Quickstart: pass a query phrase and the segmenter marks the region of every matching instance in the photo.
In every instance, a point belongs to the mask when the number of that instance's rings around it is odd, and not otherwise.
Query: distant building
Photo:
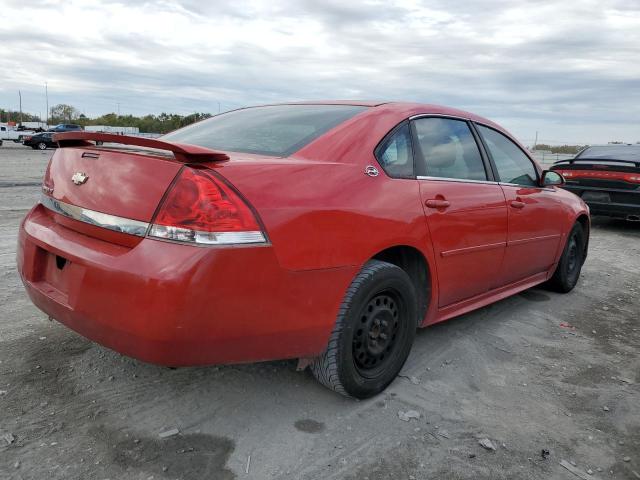
[[[84,127],[84,130],[90,132],[95,132],[112,133],[130,135],[139,133],[139,128],[137,127],[108,126],[106,125],[91,125]]]

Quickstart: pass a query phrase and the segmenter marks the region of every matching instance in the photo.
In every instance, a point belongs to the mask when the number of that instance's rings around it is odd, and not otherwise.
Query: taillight
[[[640,185],[640,175],[625,175],[625,179],[627,182],[634,183],[639,183]]]
[[[153,221],[148,236],[156,238],[202,245],[220,245],[266,243],[266,238],[254,213],[245,201],[230,187],[212,173],[206,170],[184,167],[163,201]]]

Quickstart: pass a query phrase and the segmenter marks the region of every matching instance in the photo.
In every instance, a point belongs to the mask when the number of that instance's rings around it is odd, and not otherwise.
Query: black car
[[[49,132],[55,132],[57,133],[71,131],[76,131],[83,130],[83,127],[79,125],[75,124],[59,124],[47,130]]]
[[[53,132],[43,132],[38,134],[30,135],[25,135],[23,138],[23,144],[26,146],[30,146],[34,149],[44,150],[47,148],[57,148],[57,143],[54,142],[52,138],[54,134]]]
[[[556,162],[551,168],[564,176],[566,181],[565,188],[579,196],[588,204],[593,215],[600,215],[640,222],[640,145],[611,144],[607,145],[588,147],[577,154],[575,158]]]

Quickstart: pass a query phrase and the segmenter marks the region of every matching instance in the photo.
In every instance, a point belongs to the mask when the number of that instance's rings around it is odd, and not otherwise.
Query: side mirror
[[[555,171],[545,170],[542,174],[541,183],[543,187],[546,187],[558,185],[560,186],[565,184],[565,180],[563,176]]]

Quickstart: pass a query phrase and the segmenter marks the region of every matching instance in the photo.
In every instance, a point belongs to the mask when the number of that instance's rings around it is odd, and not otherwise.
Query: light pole
[[[48,86],[46,81],[45,83],[45,88],[46,106],[46,125],[48,128],[49,115],[49,111],[48,92]]]
[[[22,110],[21,93],[20,89],[19,91],[19,103],[20,119],[19,123],[21,127],[23,121]]]

